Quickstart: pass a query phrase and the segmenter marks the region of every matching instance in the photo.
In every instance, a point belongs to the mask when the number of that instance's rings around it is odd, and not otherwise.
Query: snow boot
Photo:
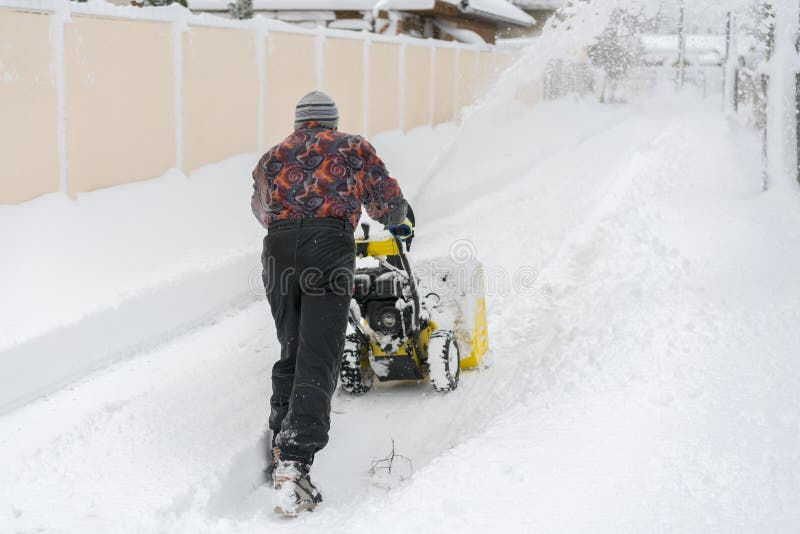
[[[283,460],[278,456],[273,476],[274,480],[273,506],[276,513],[287,516],[295,516],[304,511],[313,511],[322,500],[321,494],[311,481],[309,476],[310,466],[297,461]]]
[[[269,457],[267,461],[267,465],[264,471],[265,478],[267,483],[273,483],[275,479],[275,471],[279,457],[280,457],[280,451],[277,447],[273,447],[270,451]]]

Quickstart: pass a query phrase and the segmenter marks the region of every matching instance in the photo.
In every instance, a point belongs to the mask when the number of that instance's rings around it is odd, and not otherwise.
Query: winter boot
[[[311,481],[309,476],[310,466],[297,461],[283,460],[278,457],[274,473],[274,484],[273,505],[276,513],[288,516],[295,516],[304,511],[312,511],[322,500],[321,494]]]
[[[270,451],[269,459],[268,457],[267,461],[267,465],[264,471],[266,481],[269,483],[273,483],[275,479],[275,471],[279,457],[280,457],[280,451],[277,447],[273,447]]]

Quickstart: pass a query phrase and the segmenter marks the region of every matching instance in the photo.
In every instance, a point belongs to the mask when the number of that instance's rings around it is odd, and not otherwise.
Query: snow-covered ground
[[[0,418],[0,532],[534,532],[793,532],[800,523],[800,307],[800,215],[798,194],[761,193],[760,146],[756,135],[723,118],[716,102],[688,98],[613,106],[567,100],[468,122],[446,140],[422,131],[428,151],[419,156],[411,150],[422,138],[398,135],[379,148],[402,181],[411,173],[418,181],[408,186],[420,224],[413,252],[418,259],[474,249],[490,276],[489,315],[493,366],[462,374],[461,386],[449,395],[434,394],[429,384],[381,386],[363,398],[335,397],[331,444],[318,455],[313,474],[326,499],[317,512],[290,521],[273,517],[269,490],[261,482],[269,371],[278,351],[265,302],[241,302],[190,328]],[[393,441],[397,452],[411,459],[414,471],[409,480],[379,481],[368,473],[373,461],[388,455]],[[249,217],[245,186],[214,174],[206,169],[220,199]],[[259,231],[251,228],[232,244],[202,243],[209,259],[233,250],[257,256]],[[431,161],[436,172],[418,183]],[[201,220],[197,231],[212,230]],[[40,266],[52,275],[57,266]],[[196,244],[203,235],[187,235]]]

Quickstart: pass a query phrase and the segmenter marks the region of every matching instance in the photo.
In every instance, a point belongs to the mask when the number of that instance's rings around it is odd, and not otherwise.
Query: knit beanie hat
[[[320,123],[322,126],[333,129],[337,128],[339,116],[337,107],[333,99],[328,95],[319,91],[314,91],[307,94],[301,98],[296,107],[295,120],[295,129],[299,128],[305,123],[312,121]]]

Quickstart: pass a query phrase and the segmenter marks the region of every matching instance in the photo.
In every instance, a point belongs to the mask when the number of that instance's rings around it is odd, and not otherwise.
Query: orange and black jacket
[[[306,124],[262,156],[253,172],[254,190],[251,204],[254,215],[266,229],[275,220],[331,217],[348,219],[355,230],[358,224],[362,204],[370,217],[386,225],[399,224],[406,215],[407,205],[397,181],[389,175],[385,166],[372,147],[364,138],[329,129],[312,122]]]

